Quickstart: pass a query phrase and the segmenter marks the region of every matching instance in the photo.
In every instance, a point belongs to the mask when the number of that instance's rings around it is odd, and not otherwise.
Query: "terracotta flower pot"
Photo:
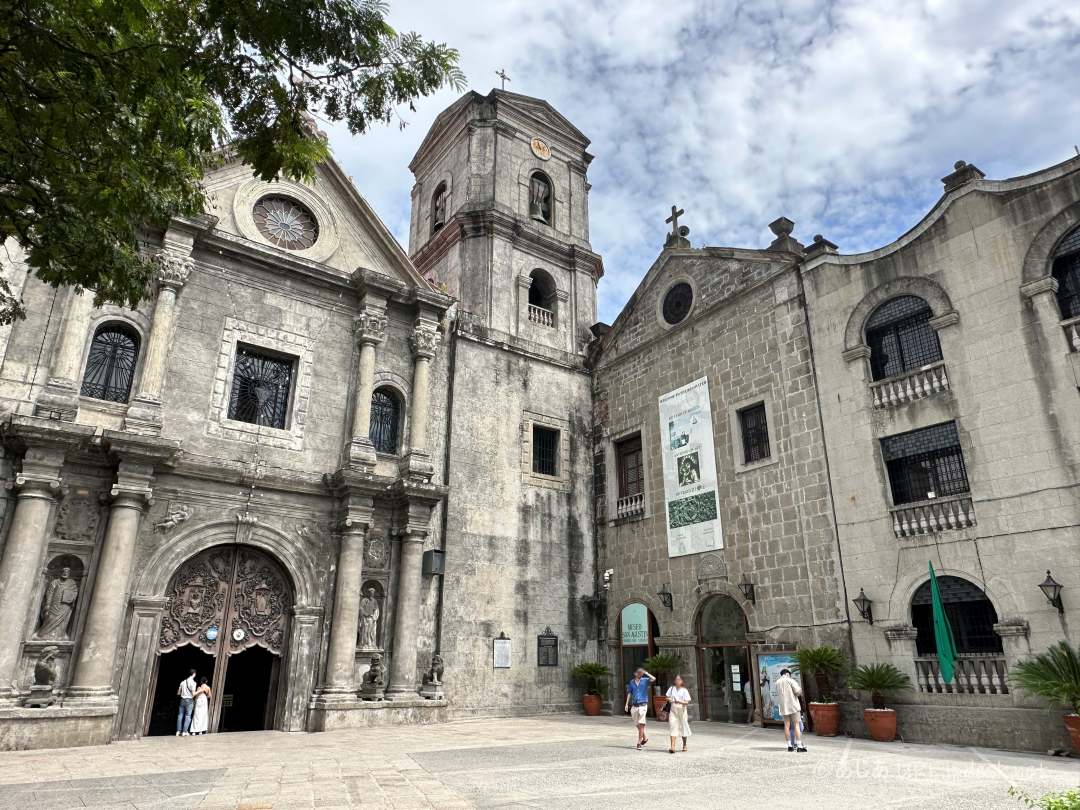
[[[602,697],[598,694],[591,694],[585,693],[582,698],[583,710],[587,716],[599,716],[602,712]]]
[[[813,722],[815,734],[819,736],[836,736],[839,730],[840,708],[839,703],[827,703],[809,702],[809,709]]]
[[[872,739],[882,742],[890,742],[895,739],[897,725],[895,709],[883,709],[865,708],[863,714],[865,723]]]
[[[1080,715],[1076,714],[1069,714],[1064,716],[1064,720],[1071,742],[1073,748],[1075,752],[1080,753]]]
[[[659,721],[666,722],[668,716],[667,712],[662,711],[668,700],[666,696],[662,695],[653,695],[652,699],[655,718]]]

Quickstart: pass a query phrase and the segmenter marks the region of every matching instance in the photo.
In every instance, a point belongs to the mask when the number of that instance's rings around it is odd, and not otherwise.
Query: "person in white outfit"
[[[802,752],[807,750],[802,742],[800,717],[801,711],[801,704],[799,698],[802,694],[801,686],[791,676],[790,669],[781,669],[780,677],[775,684],[779,703],[779,708],[784,724],[785,738],[788,742],[788,750]]]
[[[668,716],[669,735],[670,739],[669,753],[674,754],[677,737],[681,737],[683,742],[682,750],[687,752],[687,741],[691,733],[688,718],[688,706],[691,701],[690,694],[681,675],[675,675],[672,686],[667,689],[666,696],[671,704]]]
[[[194,709],[190,729],[192,735],[205,734],[208,729],[209,709],[209,700],[211,696],[211,690],[208,684],[208,680],[205,676],[200,679],[200,684],[194,694]]]

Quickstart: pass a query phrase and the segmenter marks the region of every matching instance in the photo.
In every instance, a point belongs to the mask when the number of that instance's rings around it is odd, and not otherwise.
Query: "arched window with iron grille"
[[[939,575],[937,579],[944,609],[951,629],[957,652],[961,654],[986,654],[1003,652],[1001,639],[992,627],[999,621],[992,603],[978,586],[960,577]],[[916,645],[919,656],[936,654],[931,589],[930,581],[926,580],[913,595],[911,605],[912,623],[917,631]]]
[[[871,352],[871,368],[873,380],[881,380],[916,370],[941,360],[942,355],[937,334],[930,324],[933,314],[925,300],[915,296],[899,296],[883,303],[868,318],[865,326],[866,342]]]
[[[109,322],[98,327],[92,340],[86,363],[81,390],[81,395],[95,399],[123,403],[129,402],[140,345],[139,335],[132,327],[120,322]]]
[[[382,387],[375,390],[372,397],[369,430],[369,437],[377,452],[390,454],[397,453],[400,441],[402,408],[400,399],[392,388]]]
[[[1063,240],[1054,253],[1052,274],[1058,283],[1057,297],[1062,319],[1066,320],[1080,316],[1080,227],[1077,227]]]

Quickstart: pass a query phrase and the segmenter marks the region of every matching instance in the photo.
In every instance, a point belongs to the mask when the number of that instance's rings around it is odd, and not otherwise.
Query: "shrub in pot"
[[[849,680],[849,687],[854,690],[868,692],[871,697],[871,707],[864,709],[864,721],[872,738],[884,742],[894,741],[896,734],[896,717],[895,710],[885,707],[885,699],[887,695],[898,690],[912,687],[910,678],[890,663],[860,665],[854,669]]]
[[[1021,662],[1014,669],[1010,679],[1022,690],[1069,708],[1070,712],[1063,717],[1074,750],[1080,753],[1080,652],[1063,640],[1045,652]]]
[[[582,697],[583,710],[587,716],[599,716],[602,712],[603,698],[611,672],[607,666],[594,662],[584,662],[574,667],[572,677],[586,687]]]
[[[674,675],[679,673],[684,668],[684,663],[680,656],[670,653],[657,653],[642,662],[642,667],[657,678],[656,693],[653,697],[654,713],[658,720],[666,720],[666,715],[661,711],[667,700],[665,694],[668,686],[670,686]]]
[[[808,707],[813,723],[815,734],[822,736],[836,736],[839,730],[840,708],[835,695],[837,676],[845,669],[846,661],[842,653],[836,647],[827,646],[800,648],[796,654],[798,672],[803,676],[809,676],[814,682],[817,700],[809,702]]]

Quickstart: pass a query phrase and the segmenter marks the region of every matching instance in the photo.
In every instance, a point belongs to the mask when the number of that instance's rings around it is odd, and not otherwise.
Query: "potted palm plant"
[[[849,688],[870,693],[872,706],[863,710],[864,721],[872,738],[878,741],[887,742],[894,741],[896,734],[896,712],[884,706],[886,695],[897,690],[911,687],[910,678],[893,665],[886,663],[860,665],[854,669],[849,680]]]
[[[804,676],[808,676],[814,680],[817,701],[809,701],[809,709],[813,722],[815,734],[822,736],[836,736],[839,729],[840,710],[835,693],[836,676],[846,667],[846,660],[838,648],[827,646],[800,648],[796,654],[798,671]]]
[[[1020,663],[1014,668],[1012,679],[1022,690],[1068,707],[1071,711],[1063,717],[1073,749],[1080,753],[1080,652],[1063,641],[1044,652]]]
[[[681,671],[684,666],[683,660],[676,654],[659,652],[646,659],[642,665],[649,673],[657,677],[658,683],[656,687],[656,693],[653,697],[654,713],[657,719],[666,719],[661,710],[668,700],[665,696],[666,688],[671,685],[671,677]]]
[[[599,716],[602,712],[603,697],[611,671],[607,666],[594,662],[584,662],[574,667],[572,674],[575,680],[584,683],[585,689],[582,698],[583,710],[587,716]]]

